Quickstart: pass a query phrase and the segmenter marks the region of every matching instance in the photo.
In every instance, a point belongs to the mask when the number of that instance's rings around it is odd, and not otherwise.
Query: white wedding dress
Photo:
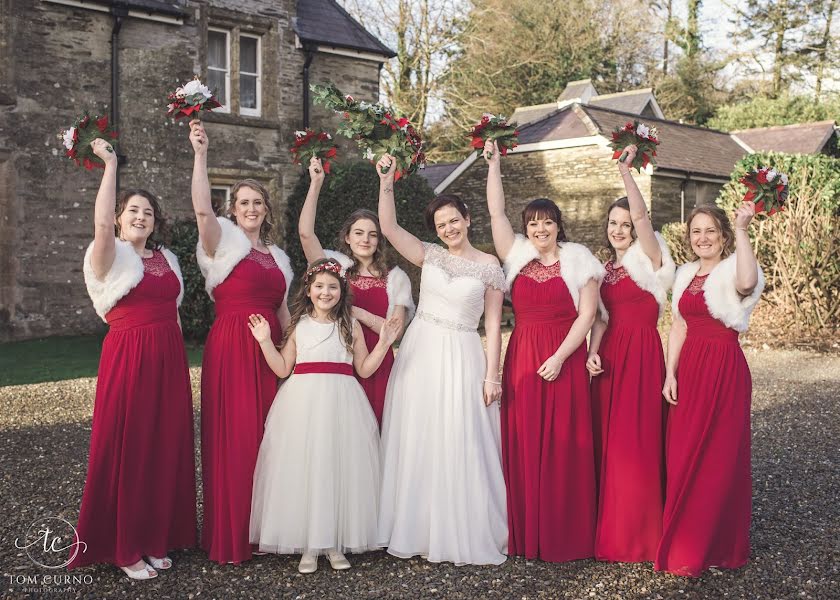
[[[434,562],[448,561],[457,564],[500,564],[505,562],[508,538],[505,485],[501,462],[499,405],[484,406],[483,383],[486,372],[486,358],[477,328],[484,309],[485,288],[507,289],[501,267],[481,264],[454,256],[439,246],[426,243],[418,310],[402,341],[390,376],[385,403],[381,444],[383,469],[379,522],[380,543],[393,555],[404,558],[421,555]]]

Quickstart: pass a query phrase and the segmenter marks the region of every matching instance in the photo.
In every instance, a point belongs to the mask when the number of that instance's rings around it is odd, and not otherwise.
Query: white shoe
[[[336,551],[328,551],[327,556],[332,568],[335,570],[343,570],[350,569],[351,565],[343,553]]]
[[[299,572],[304,574],[313,573],[317,570],[318,564],[318,556],[314,554],[304,553],[301,558],[298,568]]]
[[[158,576],[158,573],[148,564],[142,561],[143,565],[140,569],[134,570],[127,566],[120,567],[120,569],[124,571],[129,578],[136,580],[146,580],[154,578]]]
[[[162,557],[164,558],[157,558],[153,556],[149,555],[147,558],[149,563],[154,569],[159,570],[165,570],[170,569],[173,565],[172,559],[167,556]]]

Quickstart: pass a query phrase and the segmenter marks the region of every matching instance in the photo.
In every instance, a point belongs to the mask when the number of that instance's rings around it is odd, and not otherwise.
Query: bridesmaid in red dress
[[[369,352],[375,347],[379,339],[379,332],[386,319],[395,316],[401,321],[401,333],[407,321],[412,318],[415,308],[411,292],[411,283],[405,272],[396,266],[389,269],[385,261],[386,240],[381,233],[378,217],[372,211],[361,209],[354,211],[343,224],[337,236],[340,251],[324,250],[315,234],[315,222],[318,198],[325,176],[320,159],[311,158],[309,168],[311,183],[299,219],[299,236],[308,264],[324,258],[333,258],[342,265],[353,295],[352,316],[362,324],[362,329]],[[378,369],[368,378],[357,377],[370,403],[380,428],[388,380],[394,360],[393,351],[389,351]]]
[[[268,241],[274,222],[267,190],[260,182],[247,179],[236,184],[231,191],[231,203],[225,207],[226,216],[216,218],[211,204],[207,165],[208,138],[202,123],[194,119],[191,124],[190,138],[195,154],[192,188],[192,199],[199,232],[197,259],[209,293],[215,304],[216,317],[207,338],[203,356],[201,390],[202,469],[204,500],[202,546],[213,562],[238,564],[252,557],[249,530],[253,476],[266,417],[277,390],[277,379],[248,328],[249,314],[260,314],[269,322],[273,340],[278,344],[289,321],[287,297],[292,278],[290,261],[284,251]]]
[[[164,223],[158,200],[146,190],[133,189],[122,191],[115,207],[117,158],[108,142],[98,138],[91,145],[106,166],[95,204],[95,236],[84,257],[84,279],[97,314],[111,326],[103,342],[96,389],[88,469],[77,528],[80,546],[70,568],[105,562],[117,565],[132,579],[149,579],[173,565],[167,551],[196,545],[196,524],[192,402],[187,359],[177,310],[183,296],[183,282],[176,257],[155,240]]]
[[[593,323],[597,309],[599,282],[603,276],[603,267],[585,246],[565,241],[560,211],[556,204],[546,199],[533,200],[522,212],[524,236],[515,234],[506,215],[498,146],[488,141],[483,150],[488,166],[487,196],[494,244],[509,281],[516,323],[507,348],[502,379],[502,450],[508,502],[509,554],[558,562],[592,557],[596,510],[594,456],[588,373],[586,369],[586,336]]]
[[[665,402],[661,393],[665,375],[664,356],[657,323],[674,277],[675,267],[663,239],[653,231],[644,200],[629,170],[638,149],[630,145],[626,161],[617,163],[628,195],[609,206],[605,225],[606,243],[612,259],[606,263],[606,275],[600,289],[601,303],[600,315],[592,329],[587,367],[592,377],[591,384],[596,473],[598,477],[598,513],[595,541],[595,557],[600,560],[623,562],[653,561],[661,533],[665,478],[664,449]]]
[[[674,317],[669,337],[666,378],[663,393],[670,405],[665,446],[667,484],[662,537],[656,554],[655,569],[694,578],[710,567],[737,568],[748,562],[751,503],[750,409],[752,388],[750,371],[738,341],[739,332],[747,330],[750,315],[764,287],[764,277],[753,252],[747,230],[754,215],[754,203],[744,201],[734,214],[734,233],[725,213],[716,206],[695,207],[687,221],[687,244],[698,259],[677,269],[672,302]]]

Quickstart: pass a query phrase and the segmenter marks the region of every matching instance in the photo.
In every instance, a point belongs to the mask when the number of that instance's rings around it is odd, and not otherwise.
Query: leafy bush
[[[684,239],[686,228],[685,223],[677,222],[665,224],[662,228],[661,233],[668,247],[670,253],[676,265],[680,265],[692,260],[686,247]]]
[[[708,121],[707,126],[725,131],[812,122],[832,119],[836,121],[840,120],[840,96],[836,96],[820,102],[809,96],[795,96],[786,94],[776,98],[756,97],[746,102],[721,106],[713,118]]]
[[[355,210],[362,207],[377,212],[379,188],[379,178],[372,164],[365,162],[350,162],[335,164],[320,193],[315,231],[324,248],[334,249],[338,247],[337,235],[346,218]],[[395,204],[399,222],[405,229],[424,240],[434,240],[434,234],[428,231],[423,220],[423,212],[428,201],[434,197],[434,193],[424,178],[415,174],[395,182]],[[309,185],[309,175],[303,172],[287,202],[287,215],[284,223],[285,229],[286,251],[290,256],[295,273],[300,273],[306,269],[306,261],[297,232],[299,214],[304,202]],[[410,277],[415,298],[419,290],[419,269],[407,263],[390,247],[388,259],[391,264],[397,263]]]
[[[184,280],[184,298],[179,312],[185,338],[203,342],[206,337],[214,318],[214,311],[213,304],[205,290],[205,283],[197,263],[195,253],[198,240],[198,230],[194,220],[185,219],[176,221],[169,227],[171,240],[166,246],[178,257]]]
[[[836,336],[840,319],[840,160],[822,155],[792,155],[773,153],[762,153],[748,156],[738,163],[730,181],[722,190],[716,203],[729,213],[740,203],[746,190],[738,180],[747,170],[760,165],[770,166],[788,175],[790,188],[786,210],[767,219],[762,219],[749,228],[758,259],[764,270],[768,282],[763,299],[774,308],[767,324],[777,335],[800,340],[829,340]]]

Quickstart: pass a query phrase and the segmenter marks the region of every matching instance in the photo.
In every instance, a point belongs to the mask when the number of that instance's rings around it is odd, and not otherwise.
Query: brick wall
[[[63,150],[57,136],[84,108],[107,115],[110,110],[110,69],[112,17],[106,13],[43,2],[0,0],[0,109],[0,172],[0,340],[94,332],[104,326],[93,311],[83,283],[81,263],[84,250],[91,239],[93,204],[101,173],[77,168],[62,157]],[[174,123],[165,116],[165,94],[197,73],[204,75],[207,26],[216,26],[261,36],[262,54],[262,113],[260,118],[218,113],[204,117],[210,139],[209,167],[212,182],[230,183],[245,177],[256,177],[270,186],[276,214],[284,214],[285,198],[302,171],[292,164],[288,149],[293,131],[302,125],[302,84],[303,52],[295,47],[292,20],[296,0],[213,0],[185,2],[189,16],[181,26],[130,18],[125,20],[119,35],[120,87],[120,151],[128,160],[120,169],[121,187],[144,187],[158,195],[169,217],[189,217],[192,155],[186,122]],[[358,94],[373,100],[378,96],[378,64],[367,61],[319,53],[312,68]],[[235,72],[231,88],[236,90]]]

